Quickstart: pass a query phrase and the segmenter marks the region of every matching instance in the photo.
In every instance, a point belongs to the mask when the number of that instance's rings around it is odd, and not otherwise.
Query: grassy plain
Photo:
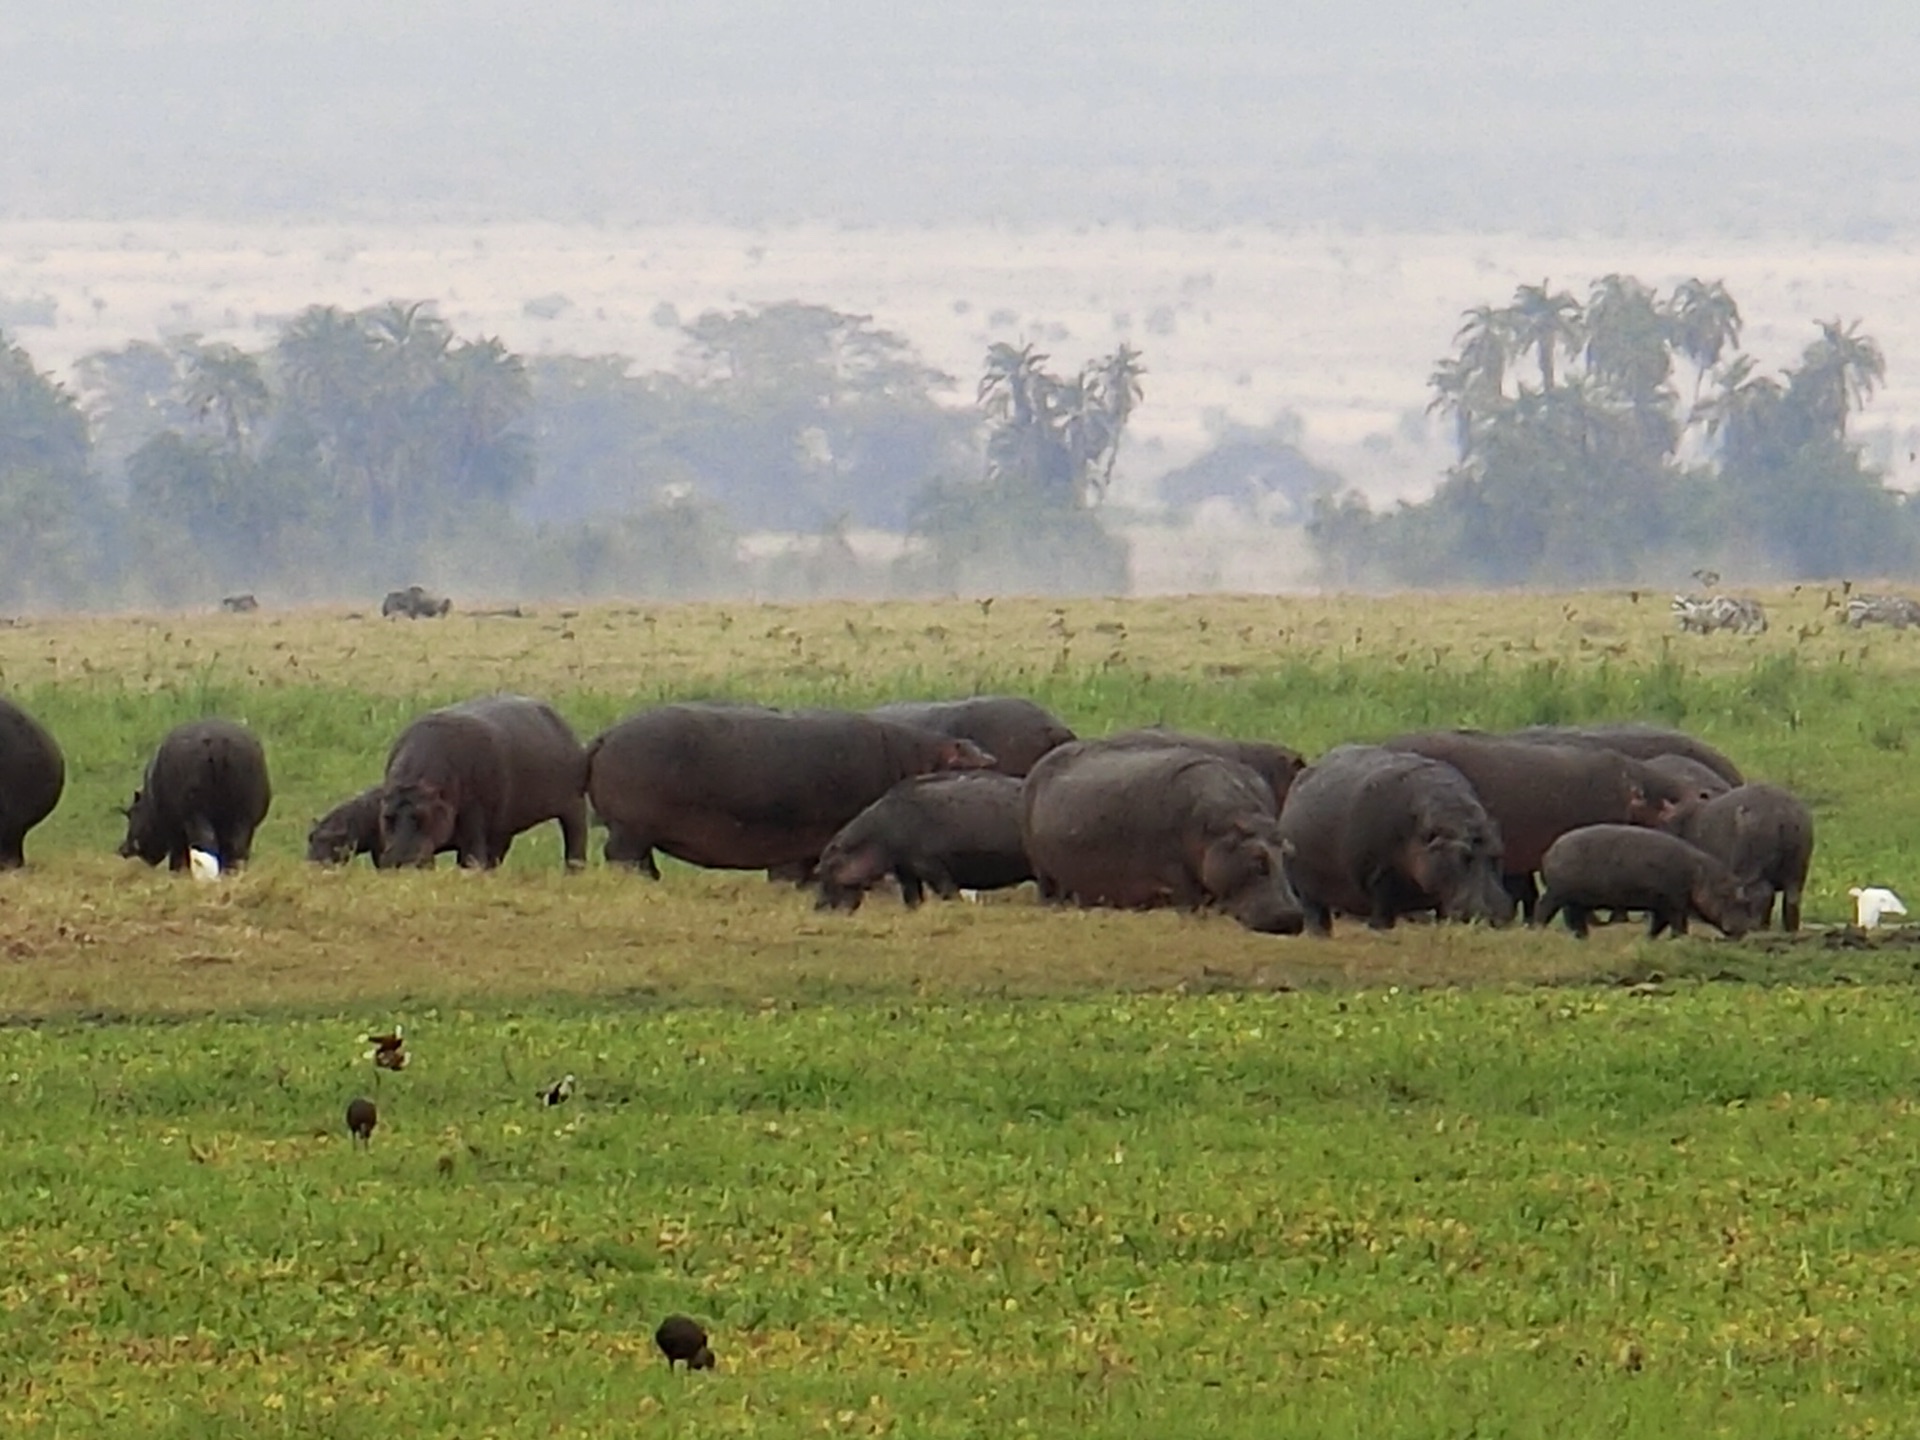
[[[0,629],[0,685],[52,724],[70,756],[68,801],[28,843],[33,869],[0,882],[0,1248],[0,1419],[21,1435],[374,1434],[853,1434],[1590,1435],[1895,1433],[1919,1406],[1911,948],[1904,939],[1649,943],[1621,928],[1590,941],[1422,926],[1319,943],[1252,936],[1214,918],[1045,913],[1025,899],[830,916],[759,878],[673,871],[656,887],[602,869],[564,877],[553,837],[532,837],[500,875],[315,873],[297,859],[310,815],[374,778],[393,731],[426,705],[498,687],[548,696],[586,733],[641,703],[682,694],[845,704],[980,688],[1032,692],[1089,734],[1152,720],[1286,740],[1306,750],[1410,727],[1641,716],[1683,724],[1812,799],[1822,824],[1810,913],[1837,922],[1849,882],[1903,883],[1920,813],[1908,752],[1920,689],[1920,636],[1846,632],[1822,589],[1777,594],[1767,637],[1674,637],[1662,595],[597,608],[404,624],[329,613],[30,621]],[[266,739],[279,797],[252,871],[202,887],[114,861],[115,815],[164,727],[208,709],[249,719]],[[652,1323],[677,1307],[714,1321],[723,1370],[670,1378],[649,1349]],[[375,1073],[354,1037],[404,1020],[417,1062],[400,1075]],[[376,1095],[385,1119],[368,1154],[350,1150],[338,1117],[356,1092]],[[581,1090],[559,1111],[533,1095],[568,1070]]]

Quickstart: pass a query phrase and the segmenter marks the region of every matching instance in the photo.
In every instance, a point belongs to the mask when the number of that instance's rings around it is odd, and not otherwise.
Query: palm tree
[[[1556,385],[1556,357],[1559,352],[1575,353],[1580,348],[1582,333],[1581,304],[1568,292],[1549,293],[1546,280],[1537,286],[1523,285],[1517,288],[1513,302],[1500,314],[1516,354],[1532,352],[1536,358],[1544,392],[1552,392]]]
[[[192,339],[182,346],[186,405],[199,419],[215,418],[231,455],[243,454],[245,443],[271,407],[271,397],[258,359],[227,343],[204,344]]]
[[[1837,320],[1817,322],[1823,335],[1804,350],[1800,369],[1789,376],[1789,397],[1798,400],[1810,422],[1838,438],[1844,440],[1849,412],[1862,407],[1885,377],[1885,358],[1876,341],[1860,333],[1858,319],[1843,327]]]
[[[1086,427],[1097,433],[1099,444],[1089,452],[1091,459],[1104,454],[1104,463],[1098,483],[1088,487],[1097,495],[1103,495],[1110,486],[1121,438],[1129,418],[1144,396],[1141,378],[1145,373],[1140,352],[1124,342],[1113,354],[1088,366],[1082,377],[1086,419],[1094,423]]]
[[[1722,373],[1716,394],[1695,404],[1689,423],[1703,423],[1709,438],[1719,438],[1724,469],[1745,469],[1753,462],[1763,461],[1767,452],[1775,448],[1787,387],[1774,377],[1754,374],[1755,360],[1743,354],[1730,362]]]
[[[1697,408],[1705,374],[1718,363],[1728,347],[1738,345],[1743,323],[1739,308],[1722,281],[1707,283],[1695,277],[1677,286],[1667,306],[1673,344],[1697,367],[1693,398]]]

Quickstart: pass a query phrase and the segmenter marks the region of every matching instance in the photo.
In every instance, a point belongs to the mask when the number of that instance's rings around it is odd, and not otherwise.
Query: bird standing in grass
[[[372,1033],[362,1036],[362,1042],[370,1046],[367,1055],[377,1067],[395,1071],[405,1069],[411,1057],[404,1047],[403,1030],[397,1023],[389,1033]]]
[[[575,1088],[576,1078],[573,1074],[569,1073],[542,1093],[544,1103],[549,1107],[561,1105],[572,1096]]]
[[[365,1097],[357,1097],[348,1104],[346,1111],[346,1123],[354,1142],[363,1146],[370,1146],[370,1139],[377,1122],[377,1111],[373,1101]]]
[[[706,1331],[698,1322],[683,1314],[673,1314],[662,1321],[655,1333],[656,1343],[668,1359],[670,1368],[683,1361],[690,1370],[715,1368],[715,1357]]]

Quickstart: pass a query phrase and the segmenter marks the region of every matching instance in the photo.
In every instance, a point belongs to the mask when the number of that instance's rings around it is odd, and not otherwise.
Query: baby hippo
[[[897,878],[907,906],[918,906],[928,886],[944,898],[954,898],[961,889],[984,890],[1008,887],[1033,878],[1021,834],[1021,779],[993,771],[938,772],[901,781],[847,823],[829,842],[817,863],[818,908],[857,909],[865,892],[890,872]]]
[[[1647,910],[1651,938],[1670,928],[1675,934],[1687,934],[1689,915],[1699,915],[1731,938],[1739,938],[1760,923],[1762,894],[1740,883],[1726,864],[1674,835],[1640,826],[1599,823],[1562,834],[1547,850],[1540,865],[1545,889],[1534,923],[1544,925],[1564,909],[1567,927],[1576,937],[1586,938],[1592,909]]]

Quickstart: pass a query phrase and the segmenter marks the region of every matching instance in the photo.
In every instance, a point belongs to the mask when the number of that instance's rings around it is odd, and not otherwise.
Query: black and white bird
[[[362,1042],[371,1046],[365,1054],[377,1067],[397,1071],[405,1069],[411,1057],[404,1047],[403,1028],[397,1023],[389,1033],[370,1033],[361,1037]]]
[[[542,1097],[546,1106],[557,1106],[563,1103],[573,1095],[577,1078],[569,1072],[542,1093]]]

